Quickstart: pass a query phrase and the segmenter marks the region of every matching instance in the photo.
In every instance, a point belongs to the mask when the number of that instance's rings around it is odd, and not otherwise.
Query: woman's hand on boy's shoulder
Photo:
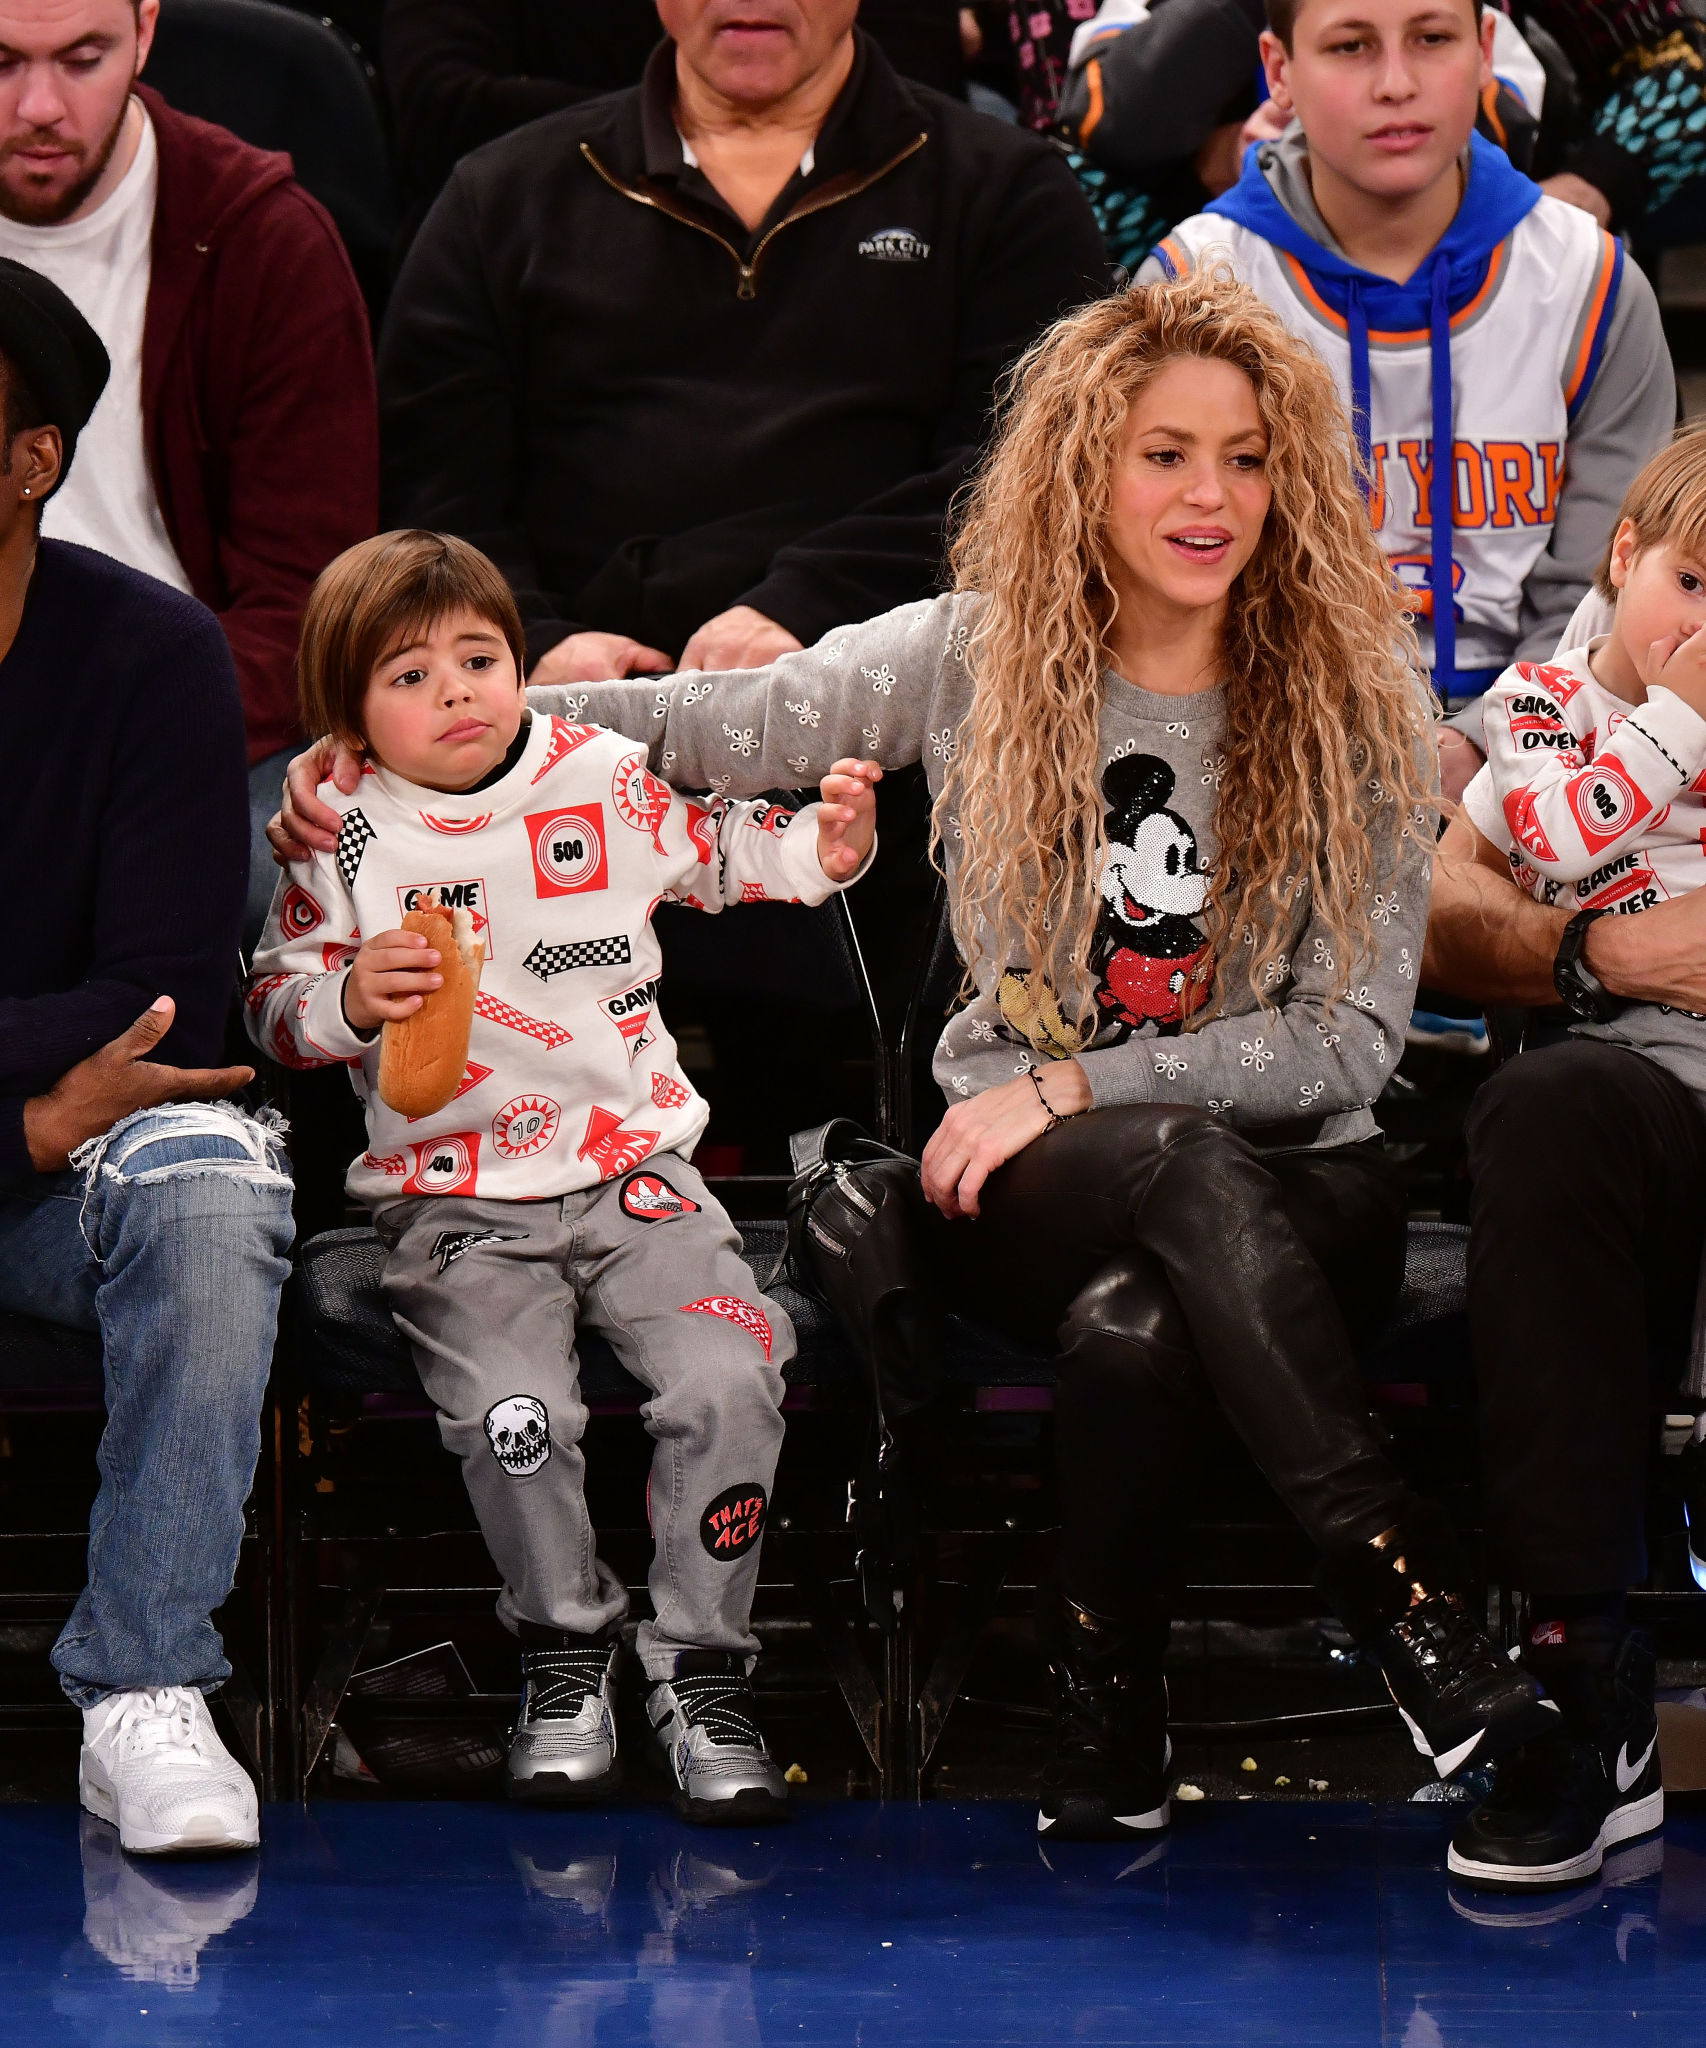
[[[835,762],[820,784],[821,801],[818,816],[818,858],[824,873],[831,881],[846,882],[856,873],[870,853],[875,833],[875,784],[882,779],[883,770],[876,761],[845,758]]]
[[[359,785],[363,768],[363,756],[326,734],[293,759],[288,766],[280,811],[270,820],[266,829],[275,862],[282,867],[311,858],[313,852],[334,853],[342,819],[318,794],[319,787],[329,779],[345,795],[353,794]]]

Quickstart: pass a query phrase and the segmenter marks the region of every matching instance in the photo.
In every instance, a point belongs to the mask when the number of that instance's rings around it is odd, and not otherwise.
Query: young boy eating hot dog
[[[413,1350],[504,1583],[498,1614],[522,1640],[523,1696],[507,1767],[511,1795],[550,1803],[596,1800],[617,1784],[614,1687],[625,1590],[598,1558],[584,1496],[575,1330],[597,1330],[650,1395],[653,1618],[637,1634],[650,1720],[689,1818],[742,1823],[786,1814],[788,1793],[753,1717],[750,1606],[781,1427],[782,1367],[795,1348],[786,1316],[756,1290],[729,1219],[688,1160],[709,1112],[681,1070],[658,1006],[659,946],[650,920],[659,903],[819,902],[860,872],[873,847],[875,763],[838,761],[809,810],[683,797],[646,771],[644,751],[605,728],[529,716],[522,692],[522,629],[508,585],[483,554],[450,536],[402,531],[351,548],[318,579],[304,621],[300,667],[305,722],[366,750],[368,769],[354,797],[333,796],[342,820],[336,851],[296,865],[281,879],[246,1004],[255,1042],[292,1067],[346,1063],[367,1111],[369,1146],[348,1176],[387,1248],[384,1295]],[[468,1030],[466,1062],[443,1108],[409,1118],[382,1099],[381,1031],[433,1034]],[[472,1019],[435,1014],[435,997],[473,999],[474,980],[403,919],[415,911],[452,913],[478,990]]]

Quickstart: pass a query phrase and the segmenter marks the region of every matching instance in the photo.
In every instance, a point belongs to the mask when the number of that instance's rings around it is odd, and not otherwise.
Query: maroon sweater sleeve
[[[262,196],[244,222],[239,276],[227,278],[220,303],[247,314],[242,337],[242,381],[229,414],[224,518],[215,538],[227,601],[215,606],[236,663],[252,761],[291,743],[299,734],[295,664],[301,618],[313,580],[335,555],[376,531],[378,515],[377,409],[368,318],[353,272],[328,215],[299,187],[288,183]]]

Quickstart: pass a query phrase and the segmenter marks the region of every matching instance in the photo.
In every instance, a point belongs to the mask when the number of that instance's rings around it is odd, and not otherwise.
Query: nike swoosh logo
[[[1620,1793],[1627,1793],[1638,1780],[1646,1769],[1657,1741],[1656,1730],[1640,1759],[1634,1763],[1629,1762],[1629,1746],[1627,1742],[1622,1746],[1616,1761],[1615,1772],[1617,1785]]]

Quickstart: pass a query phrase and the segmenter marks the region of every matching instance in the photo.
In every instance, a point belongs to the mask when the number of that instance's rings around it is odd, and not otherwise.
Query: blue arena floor
[[[1649,1844],[1584,1892],[1510,1904],[1446,1890],[1441,1811],[1300,1804],[1199,1804],[1147,1855],[1108,1845],[1038,1847],[1031,1808],[999,1803],[896,1809],[824,1803],[764,1839],[689,1829],[659,1810],[530,1817],[493,1805],[330,1804],[269,1810],[261,1857],[174,1867],[122,1859],[108,1830],[62,1806],[0,1807],[0,2041],[24,2044],[364,2044],[410,2040],[493,2043],[493,2048],[884,2048],[893,2043],[990,2044],[1393,2044],[1393,2048],[1692,2042],[1706,2010],[1706,1815],[1674,1817],[1661,1853]]]

